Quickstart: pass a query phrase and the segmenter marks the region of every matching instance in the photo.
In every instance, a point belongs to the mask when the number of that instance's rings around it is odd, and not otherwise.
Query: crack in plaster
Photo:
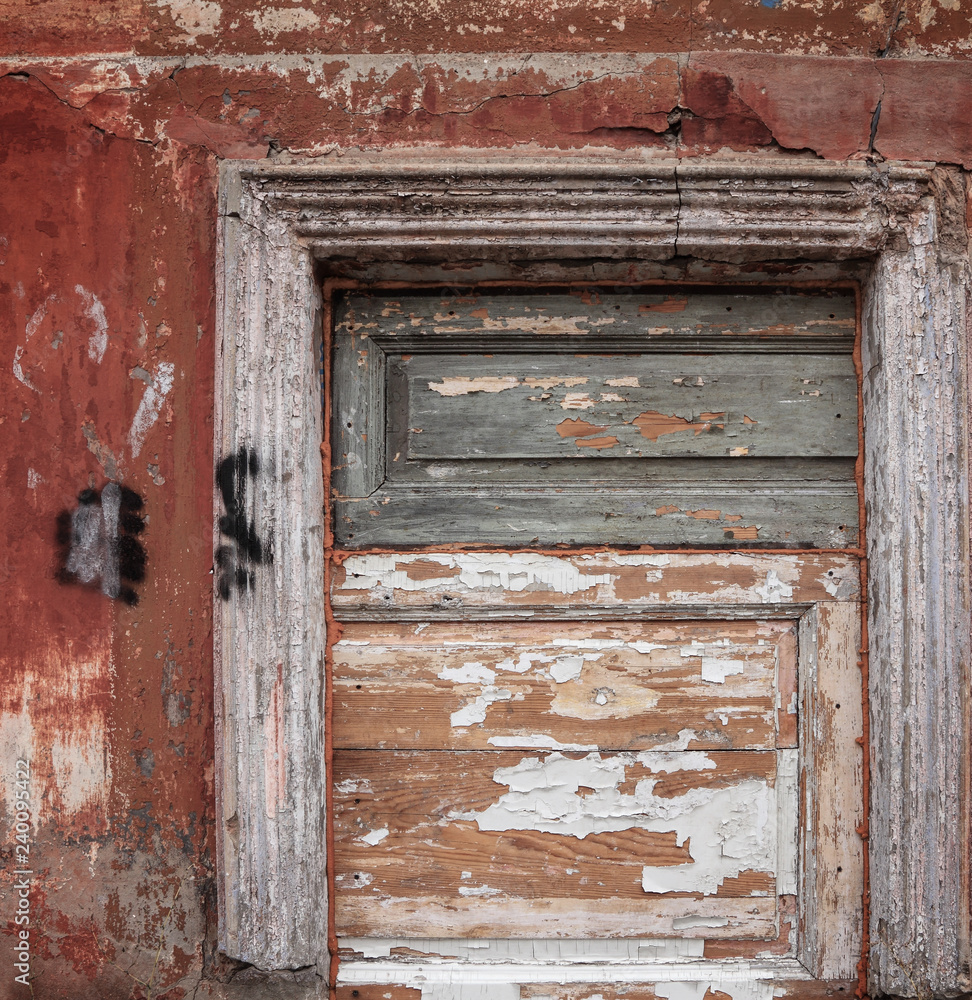
[[[352,111],[345,105],[337,106],[349,116],[373,117],[388,111],[397,111],[405,116],[411,116],[421,112],[435,118],[452,116],[463,117],[474,113],[489,103],[520,98],[535,98],[548,99],[559,94],[573,91],[616,75],[612,73],[606,73],[583,80],[574,85],[557,88],[548,91],[528,92],[520,92],[508,94],[490,95],[469,108],[461,110],[448,110],[440,112],[431,111],[422,103],[409,111],[387,106],[371,111]],[[514,76],[521,71],[517,70]]]

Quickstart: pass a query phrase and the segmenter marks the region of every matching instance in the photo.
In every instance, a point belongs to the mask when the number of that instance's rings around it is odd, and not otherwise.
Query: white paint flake
[[[169,362],[160,362],[157,366],[151,384],[147,385],[129,431],[129,445],[133,459],[138,456],[148,433],[157,421],[161,408],[174,383],[174,365]]]
[[[540,749],[575,752],[586,752],[598,750],[597,745],[571,744],[565,744],[545,734],[530,734],[528,735],[506,736],[493,736],[488,738],[488,745],[500,748],[531,749]]]
[[[764,584],[753,588],[755,593],[761,597],[765,603],[778,603],[790,600],[793,594],[793,587],[780,579],[776,569],[768,569]]]
[[[458,891],[461,896],[468,897],[489,897],[499,895],[503,891],[486,885],[480,886],[459,886]]]
[[[481,683],[489,686],[494,682],[496,675],[492,669],[485,667],[482,662],[465,662],[459,667],[445,667],[437,675],[438,679],[448,680],[458,683]]]
[[[559,684],[578,679],[581,674],[585,661],[584,656],[559,656],[550,668],[550,674],[553,680]]]
[[[388,828],[383,828],[371,831],[367,834],[359,838],[359,841],[371,846],[375,846],[387,838],[390,832]]]
[[[103,359],[108,343],[107,319],[103,303],[94,293],[77,284],[74,291],[80,296],[84,304],[84,312],[93,323],[95,328],[89,337],[88,344],[88,356],[99,365]]]
[[[701,675],[703,682],[724,684],[727,676],[741,674],[744,670],[745,664],[743,660],[726,658],[716,656],[702,655]]]
[[[450,715],[450,726],[455,727],[463,727],[483,723],[485,720],[488,706],[496,702],[511,700],[512,694],[509,690],[488,686],[472,701]]]
[[[691,740],[698,740],[699,738],[695,729],[684,728],[679,731],[677,738],[666,743],[659,743],[656,748],[658,751],[686,751]]]

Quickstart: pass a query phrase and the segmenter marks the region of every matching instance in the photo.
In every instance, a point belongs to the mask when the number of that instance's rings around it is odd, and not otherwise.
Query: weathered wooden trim
[[[966,376],[970,279],[960,182],[956,191],[946,174],[907,221],[908,246],[885,252],[876,260],[865,298],[863,354],[865,426],[865,492],[868,513],[871,751],[870,881],[871,885],[870,988],[874,994],[943,995],[969,989],[968,806],[964,793],[970,748],[969,700],[968,407]]]
[[[863,818],[862,757],[856,746],[864,731],[857,653],[861,629],[860,605],[855,602],[820,601],[801,619],[799,637],[801,782],[800,904],[798,908],[798,957],[813,975],[823,980],[852,977],[860,954],[864,922],[857,893],[863,884],[863,844],[858,829]]]
[[[221,688],[217,693],[219,818],[220,946],[225,953],[263,968],[306,966],[325,959],[326,888],[324,869],[322,686],[324,654],[323,618],[305,611],[323,604],[323,488],[319,450],[322,431],[319,347],[319,309],[310,254],[290,237],[286,220],[272,213],[225,169],[220,203],[224,251],[219,354],[216,462],[246,451],[235,485],[236,513],[262,542],[262,560],[246,559],[219,522],[228,512],[217,489],[216,543],[233,562],[220,592],[222,568],[217,564],[214,631]],[[252,580],[237,585],[236,569]]]
[[[330,272],[395,276],[442,273],[442,260],[471,263],[461,280],[597,275],[602,280],[670,280],[686,273],[758,276],[757,261],[776,260],[870,262],[864,314],[865,436],[869,537],[871,724],[871,991],[944,996],[968,988],[968,866],[969,628],[965,337],[970,326],[968,254],[955,178],[943,169],[765,160],[676,164],[674,159],[627,153],[530,155],[422,151],[327,158],[303,167],[225,163],[221,183],[223,258],[219,320],[222,407],[216,432],[218,459],[242,446],[256,448],[264,468],[275,471],[246,506],[260,529],[275,528],[275,560],[259,575],[254,592],[217,608],[216,632],[221,868],[221,941],[226,952],[264,966],[302,964],[323,956],[323,892],[297,890],[299,868],[311,858],[323,873],[323,819],[319,803],[321,724],[319,674],[323,643],[320,559],[319,394],[315,373],[311,259]],[[266,821],[266,717],[280,662],[288,765],[282,801],[293,809]],[[681,254],[731,266],[687,271],[675,261]],[[257,873],[279,872],[264,888]]]

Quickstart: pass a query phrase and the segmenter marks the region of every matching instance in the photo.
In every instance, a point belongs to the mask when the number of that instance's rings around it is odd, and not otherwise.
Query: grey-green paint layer
[[[679,290],[585,289],[573,293],[540,289],[534,291],[348,294],[337,302],[334,336],[335,533],[339,545],[411,545],[443,542],[501,544],[857,545],[858,509],[853,459],[858,455],[857,382],[852,356],[856,323],[854,297],[846,292],[705,293]]]

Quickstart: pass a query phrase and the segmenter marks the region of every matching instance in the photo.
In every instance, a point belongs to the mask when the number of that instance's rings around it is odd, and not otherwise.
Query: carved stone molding
[[[323,663],[325,651],[319,277],[328,275],[456,282],[496,279],[644,281],[684,279],[715,281],[846,279],[861,282],[867,524],[871,798],[870,807],[870,991],[944,996],[968,988],[968,904],[969,602],[966,336],[969,326],[969,264],[959,188],[945,169],[778,159],[678,160],[630,153],[501,155],[423,150],[327,158],[310,164],[224,163],[221,176],[216,461],[247,451],[257,469],[235,511],[272,548],[272,558],[252,567],[252,581],[216,597],[217,753],[221,949],[265,969],[326,962]],[[230,515],[216,491],[215,533],[222,545],[220,519]]]

